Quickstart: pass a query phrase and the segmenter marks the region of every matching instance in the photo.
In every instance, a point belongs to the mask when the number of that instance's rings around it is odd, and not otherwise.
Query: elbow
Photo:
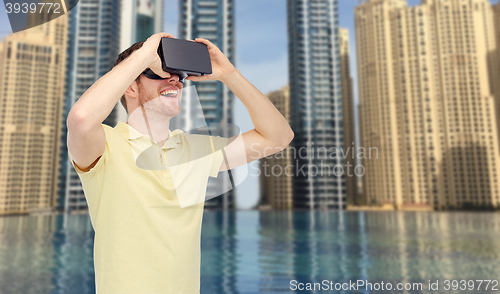
[[[289,146],[294,137],[294,133],[290,127],[285,133],[287,135],[284,135],[282,140],[282,146],[281,144],[282,149],[284,149]]]
[[[70,110],[70,111],[67,118],[66,123],[68,130],[68,131],[71,130],[81,132],[88,132],[94,125],[90,122],[91,120],[88,115],[84,112],[80,110],[74,108]]]
[[[66,123],[68,129],[74,128],[76,126],[81,125],[81,124],[84,119],[84,114],[74,108],[72,108],[68,114],[67,118]]]

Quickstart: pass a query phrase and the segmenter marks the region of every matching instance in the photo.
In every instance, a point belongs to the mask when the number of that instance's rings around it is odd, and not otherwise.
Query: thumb
[[[210,79],[210,75],[205,75],[203,76],[189,76],[185,79],[189,80],[194,81],[199,81],[208,80]]]

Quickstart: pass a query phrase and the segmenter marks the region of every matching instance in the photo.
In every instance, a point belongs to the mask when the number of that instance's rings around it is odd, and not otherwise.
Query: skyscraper
[[[345,170],[344,170],[346,182],[347,203],[351,204],[358,203],[358,177],[355,175],[360,173],[355,169],[357,165],[356,160],[355,131],[354,107],[352,81],[350,70],[350,64],[349,60],[350,56],[349,47],[349,31],[344,28],[339,28],[339,35],[340,60],[341,68],[342,93],[343,107],[343,132],[344,136]]]
[[[497,56],[498,67],[500,68],[500,1],[495,5],[493,6],[493,10],[496,29],[496,31],[495,29],[497,39],[496,37],[497,42],[496,46]],[[500,101],[498,101],[499,98],[500,100],[500,94],[499,92],[497,98],[497,122],[499,126],[499,134],[500,132]],[[499,91],[500,92],[500,84],[499,86],[497,82],[497,91]]]
[[[260,203],[263,205],[269,205],[275,209],[288,209],[292,208],[292,177],[293,173],[292,164],[292,156],[291,147],[289,146],[281,151],[272,155],[269,159],[265,157],[260,160],[261,173],[260,175],[261,199]],[[268,99],[272,102],[290,124],[290,114],[289,87],[288,85],[279,90],[267,94]]]
[[[361,146],[366,149],[377,148],[378,157],[373,153],[363,161],[366,171],[363,181],[363,192],[368,201],[389,201],[400,207],[412,203],[426,204],[435,208],[460,207],[471,205],[499,205],[498,173],[500,168],[498,153],[499,147],[495,114],[495,86],[498,82],[498,67],[493,66],[495,46],[494,25],[491,5],[487,0],[425,1],[418,6],[408,7],[405,0],[369,0],[355,8],[360,107]]]
[[[343,171],[344,167],[344,158],[338,154],[344,148],[341,68],[339,50],[339,35],[337,4],[337,0],[288,0],[287,4],[288,18],[288,35],[290,102],[291,125],[295,135],[292,145],[295,151],[293,162],[295,168],[293,184],[293,206],[297,208],[305,208],[309,209],[324,208],[344,209],[346,202],[346,185]]]
[[[491,54],[489,58],[490,62],[492,65],[496,63],[498,65],[497,68],[499,70],[494,70],[493,73],[498,75],[496,77],[492,77],[493,81],[500,81],[500,2],[497,2],[497,4],[492,6],[492,10],[495,28],[496,42],[496,54],[493,52],[488,53]],[[496,82],[492,82],[494,96],[496,97],[496,110],[497,128],[499,135],[500,140],[500,83]]]
[[[138,42],[144,41],[152,35],[163,31],[164,0],[121,0],[120,25],[120,40],[119,53],[125,50],[135,43]],[[127,122],[128,117],[126,110],[122,107],[120,101],[117,104],[117,120]]]
[[[235,26],[234,15],[234,0],[179,0],[179,38],[193,40],[198,37],[207,39],[217,46],[228,58],[235,66],[235,43],[234,30]],[[225,126],[233,123],[233,103],[234,95],[224,84],[218,81],[204,81],[193,83],[187,80],[183,87],[187,88],[191,85],[195,85],[207,127],[194,130],[190,127],[191,122],[199,117],[178,117],[183,124],[172,126],[193,133],[219,135],[226,137],[237,135],[230,132],[228,127],[223,127],[223,134],[215,134],[218,124]],[[229,209],[234,208],[234,189],[219,196],[206,201],[205,207]],[[198,101],[192,101],[188,99],[183,99],[181,107],[189,110]],[[208,189],[212,188],[209,180]],[[184,112],[189,116],[191,112]],[[223,185],[231,185],[230,182]]]
[[[64,101],[64,72],[66,64],[66,48],[67,16],[61,16],[47,23],[7,36],[0,45],[0,125],[0,214],[24,213],[39,209],[52,210],[56,205],[60,155],[58,151]]]
[[[81,0],[68,14],[69,19],[68,52],[68,65],[66,73],[66,96],[63,129],[63,135],[61,139],[61,145],[62,163],[60,183],[60,209],[68,212],[88,209],[81,182],[68,157],[66,118],[71,108],[83,93],[96,81],[102,76],[111,70],[118,55],[120,30],[120,0]],[[117,107],[122,107],[117,105],[103,123],[112,127],[117,124]]]

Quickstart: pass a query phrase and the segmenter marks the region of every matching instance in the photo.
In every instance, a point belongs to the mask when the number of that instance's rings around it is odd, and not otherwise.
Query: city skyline
[[[255,1],[235,1],[236,27],[236,61],[238,68],[245,76],[251,82],[265,94],[277,90],[288,82],[287,62],[286,23],[286,1],[272,1],[259,0]],[[349,1],[339,0],[339,26],[349,29],[350,49],[350,59],[351,75],[353,79],[354,105],[358,105],[357,83],[356,48],[354,26],[354,7],[358,5],[358,1]],[[238,207],[249,208],[258,202],[258,177],[250,176],[236,189],[238,200]],[[164,12],[164,31],[173,33],[177,38],[178,7],[177,0],[166,0]],[[242,132],[251,129],[252,124],[240,101],[235,99],[235,110],[236,118],[235,123],[241,128]],[[0,24],[4,28],[10,27],[4,6],[0,6]],[[249,167],[252,173],[258,168],[257,162],[251,162]],[[10,33],[8,29],[0,31],[0,39]],[[419,4],[420,0],[411,0],[407,2],[411,6]],[[495,3],[499,0],[492,0],[491,3]]]
[[[288,83],[286,11],[286,1],[272,1],[259,0],[255,1],[235,1],[236,57],[236,63],[238,68],[249,81],[265,94],[279,89]],[[243,208],[250,208],[258,202],[258,177],[251,174],[243,183],[236,188],[238,207]],[[166,0],[164,7],[164,31],[169,32],[178,38],[178,0]],[[253,128],[251,121],[243,105],[238,99],[234,99],[235,124],[239,126],[242,133]],[[357,91],[356,83],[355,56],[354,52],[355,48],[353,30],[349,28],[351,73],[353,80],[353,92]],[[352,27],[353,19],[349,20],[348,14],[340,12],[339,17],[340,26],[348,28]],[[354,5],[349,1],[339,1],[339,11],[353,10]],[[9,25],[5,8],[0,6],[0,24]],[[258,162],[249,163],[250,174],[258,169]],[[0,30],[0,39],[3,34]]]

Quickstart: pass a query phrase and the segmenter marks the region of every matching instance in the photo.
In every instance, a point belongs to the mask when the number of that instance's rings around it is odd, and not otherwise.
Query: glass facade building
[[[336,0],[287,0],[289,62],[290,104],[291,125],[295,135],[292,145],[294,152],[292,162],[294,168],[293,191],[293,208],[316,209],[324,208],[337,209],[344,209],[346,204],[346,188],[344,172],[345,165],[342,153],[344,147],[343,132],[343,114],[339,44],[338,9]]]
[[[61,169],[59,183],[59,210],[63,210],[69,213],[75,211],[87,211],[87,205],[81,182],[68,157],[66,119],[71,108],[87,89],[92,86],[95,81],[108,72],[112,68],[118,54],[120,30],[120,0],[80,0],[76,6],[68,13],[69,26],[65,99],[65,106],[61,140]],[[116,107],[103,123],[112,127],[116,125],[117,120]]]
[[[234,22],[234,0],[179,0],[179,38],[193,40],[198,37],[207,39],[217,46],[226,55],[233,65],[235,65]],[[234,96],[224,84],[218,81],[205,81],[193,83],[187,80],[183,87],[187,88],[194,83],[203,114],[207,127],[193,129],[190,125],[193,121],[201,119],[196,117],[189,117],[189,111],[186,117],[179,118],[180,124],[175,126],[191,133],[218,135],[225,137],[237,135],[231,132],[228,126],[233,123],[233,102]],[[219,196],[206,201],[206,208],[232,209],[235,205],[234,200],[234,189]],[[199,102],[188,99],[184,99],[181,106],[184,109],[195,108],[194,104]],[[212,188],[209,180],[208,189]]]

